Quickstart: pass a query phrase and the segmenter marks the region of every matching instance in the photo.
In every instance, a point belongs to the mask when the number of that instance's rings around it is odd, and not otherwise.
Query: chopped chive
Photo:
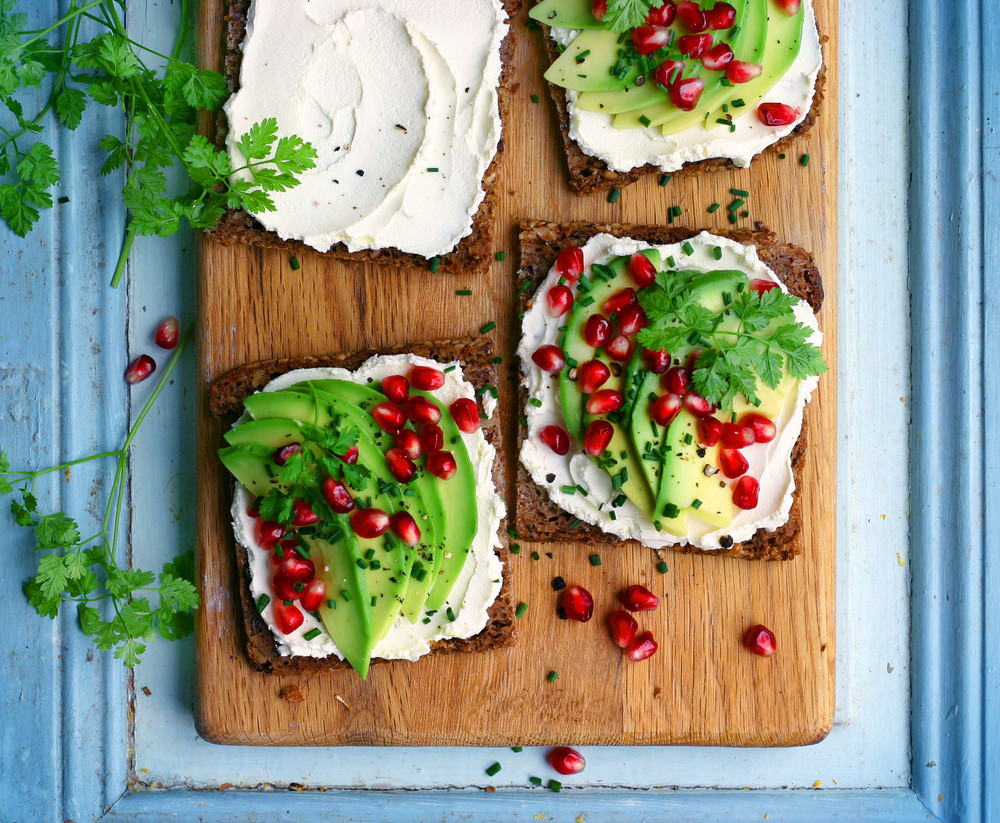
[[[439,172],[439,168],[435,167],[429,167],[425,170],[430,173],[435,173]]]
[[[530,776],[528,781],[533,785],[538,786],[542,786],[543,781],[540,777]]]
[[[432,273],[437,273],[439,269],[441,262],[441,258],[438,256],[434,256],[429,262],[429,268]]]
[[[744,199],[739,198],[735,200],[727,207],[730,212],[738,211],[742,207],[744,206],[746,202]]]
[[[308,631],[303,635],[303,639],[310,641],[314,639],[320,635],[321,631],[318,627],[314,627],[314,628]]]
[[[455,291],[455,295],[462,296],[471,296],[473,292],[471,289],[459,289]]]
[[[665,186],[669,183],[672,178],[672,176],[668,174],[663,174],[659,179],[659,183],[660,187]]]
[[[572,485],[562,485],[561,490],[564,494],[575,495],[577,490],[576,486]]]
[[[456,367],[457,366],[453,364],[444,368],[444,373],[449,373],[455,371]]]
[[[672,256],[668,256],[667,259],[668,266],[671,268],[675,268],[676,266],[676,262],[674,257]]]
[[[745,198],[749,197],[749,192],[741,189],[731,188],[730,193],[736,197],[740,197]]]
[[[270,597],[265,593],[258,598],[257,603],[258,612],[263,612],[264,608],[268,605],[270,601]]]
[[[289,606],[294,604],[294,600],[283,600],[283,605]]]
[[[740,213],[740,217],[741,217],[745,218],[749,216],[749,212],[745,210],[741,212]]]
[[[786,159],[787,156],[786,153],[779,153],[778,156],[779,159]]]
[[[520,544],[516,543],[510,544],[510,550],[511,554],[519,554],[521,550]]]
[[[618,188],[612,188],[609,192],[607,197],[607,201],[611,203],[615,203],[620,199],[621,193]]]
[[[486,774],[492,777],[496,775],[502,768],[500,762],[495,762],[485,770]]]
[[[370,605],[373,609],[376,605],[377,601],[377,596],[372,595],[374,596],[371,597]]]
[[[708,213],[713,213],[718,210],[721,206],[719,203],[713,203],[707,208]]]
[[[364,557],[367,560],[371,560],[375,555],[375,549],[371,548],[365,552]]]
[[[575,529],[581,525],[582,525],[582,521],[578,519],[573,519],[569,524],[569,529]]]
[[[529,398],[529,404],[536,407],[541,407],[544,403],[538,398]]]
[[[589,556],[589,561],[591,566],[594,567],[600,566],[602,562],[599,554],[593,554]]]
[[[517,530],[512,526],[508,526],[507,531],[509,536],[515,539],[519,539],[519,534]]]
[[[715,246],[717,247],[713,247],[712,252],[713,257],[717,260],[721,260],[723,252],[721,247]]]
[[[533,551],[531,555],[532,559],[532,560],[536,561],[540,560],[540,555],[537,551]]]
[[[427,617],[426,617],[422,619],[422,623],[424,624],[428,624],[431,622],[431,618]]]
[[[662,574],[668,573],[668,564],[664,561],[660,561],[657,566],[657,571]]]
[[[497,325],[493,320],[484,325],[480,329],[480,334],[486,334],[496,329]]]
[[[301,269],[301,265],[297,257],[292,256],[289,261],[290,266],[293,271],[297,271]]]
[[[557,793],[561,791],[562,787],[562,782],[552,779],[548,780],[547,788],[551,791]]]
[[[696,498],[692,501],[692,507],[696,509],[700,509],[703,504],[701,500]]]
[[[361,558],[359,558],[355,561],[357,566],[362,569],[367,569],[369,566],[367,562]]]
[[[513,753],[518,753],[522,752],[523,748],[522,746],[514,746],[510,748]]]
[[[446,615],[449,621],[449,622],[453,622],[457,619],[455,613],[450,606],[446,608]]]
[[[516,608],[515,615],[517,619],[522,618],[526,612],[528,608],[528,604],[522,601],[518,605]]]
[[[336,607],[336,601],[332,599],[328,598],[326,602],[327,602],[327,607],[331,609],[335,609]]]
[[[689,256],[693,254],[694,250],[692,245],[690,242],[686,242],[682,245],[682,249],[685,254]]]
[[[495,253],[495,259],[499,262],[503,262],[505,259],[505,251],[502,250]]]
[[[558,677],[558,671],[553,670],[548,673],[546,680],[551,683],[555,681]]]
[[[531,94],[530,96],[531,102],[537,104],[539,101],[539,96],[536,94]]]
[[[800,165],[804,167],[808,167],[810,160],[810,154],[803,154],[800,158]]]
[[[731,224],[735,224],[738,220],[738,216],[734,212],[730,212],[728,216],[728,219]]]
[[[650,118],[643,114],[638,116],[638,120],[643,127],[648,127],[651,123]]]
[[[340,593],[345,602],[351,602],[352,598],[350,593],[347,589],[342,589]]]
[[[738,108],[746,105],[743,98],[738,98],[731,101],[731,105]]]

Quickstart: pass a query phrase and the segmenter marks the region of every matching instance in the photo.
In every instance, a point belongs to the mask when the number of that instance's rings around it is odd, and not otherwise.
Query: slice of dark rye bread
[[[392,248],[349,252],[344,244],[339,244],[320,254],[342,260],[375,263],[385,266],[431,269],[433,259],[438,261],[437,271],[446,274],[480,273],[493,257],[492,242],[494,228],[498,179],[505,140],[501,137],[495,155],[482,180],[482,186],[486,194],[473,220],[471,233],[462,238],[451,252],[431,259]],[[250,214],[243,210],[229,210],[207,234],[212,239],[227,245],[239,243],[286,250],[297,253],[320,253],[298,240],[283,240],[275,233],[267,230]],[[229,93],[234,94],[239,88],[242,48],[251,0],[228,0],[223,28],[224,48],[224,72]],[[512,86],[514,47],[512,26],[501,45],[502,70],[499,85],[499,108],[501,120],[506,124],[509,111]],[[500,0],[510,22],[521,9],[522,0]],[[220,113],[216,136],[216,146],[223,148],[228,127],[224,115]]]
[[[548,274],[560,250],[568,246],[582,246],[596,234],[605,233],[655,244],[677,243],[697,235],[700,231],[686,228],[583,223],[554,224],[542,221],[529,221],[522,223],[519,236],[520,266],[517,276],[520,312],[528,309],[539,284]],[[590,524],[581,523],[554,503],[543,488],[534,482],[519,460],[516,471],[516,493],[513,501],[515,529],[522,539],[572,542],[589,545],[622,541]],[[819,311],[824,295],[820,274],[808,252],[792,244],[783,244],[760,222],[754,230],[718,231],[714,233],[741,243],[756,246],[759,257],[772,270],[792,293],[804,300],[815,312]],[[758,531],[751,539],[734,545],[726,553],[739,558],[778,560],[790,559],[800,553],[801,504],[799,491],[807,450],[806,423],[793,449],[792,462],[796,490],[788,521],[774,532]],[[523,409],[528,399],[525,387],[519,383],[519,409]],[[526,437],[525,419],[519,415],[518,443]],[[677,551],[692,553],[704,551],[690,546],[676,546]]]
[[[457,360],[461,362],[465,379],[478,389],[500,385],[499,367],[491,362],[493,351],[489,338],[471,340],[445,340],[364,350],[350,353],[267,360],[243,365],[230,370],[213,381],[209,389],[209,410],[215,416],[228,418],[232,422],[242,411],[242,399],[262,388],[275,377],[296,369],[323,367],[355,368],[374,355],[411,353],[443,362]],[[247,550],[232,538],[236,554],[238,577],[232,584],[239,587],[248,656],[253,666],[260,671],[281,674],[343,669],[350,666],[336,657],[322,658],[283,656],[279,654],[274,636],[259,614],[246,577],[249,569]],[[500,593],[488,610],[488,622],[483,631],[473,637],[442,640],[432,643],[431,654],[458,652],[480,652],[512,645],[516,639],[516,626],[511,591],[506,525],[506,520],[499,527],[503,546],[495,551],[503,564],[503,581]],[[492,419],[483,422],[484,435],[496,450],[493,478],[498,494],[504,498],[504,456],[499,414],[495,413]],[[224,499],[227,515],[230,496],[224,494]],[[225,527],[228,534],[232,534],[227,518]],[[375,658],[373,664],[385,662]]]
[[[591,194],[626,186],[648,174],[662,173],[657,166],[649,164],[624,172],[612,171],[604,161],[584,153],[577,142],[570,137],[570,126],[566,93],[561,87],[548,83],[550,95],[555,105],[564,146],[569,175],[569,186],[574,193],[581,195]],[[805,118],[790,134],[763,150],[768,153],[781,153],[793,142],[810,131],[818,115],[824,95],[825,79],[825,63],[817,77],[815,93],[811,107]],[[678,171],[670,172],[671,176],[679,177],[723,170],[739,168],[727,158],[711,158],[684,164]],[[555,43],[549,34],[549,27],[540,24],[549,66],[559,55]],[[824,45],[829,38],[821,34],[820,41]]]

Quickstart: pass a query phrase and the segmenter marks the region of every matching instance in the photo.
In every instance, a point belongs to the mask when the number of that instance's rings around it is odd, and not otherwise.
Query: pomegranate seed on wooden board
[[[172,316],[168,316],[159,324],[155,332],[154,339],[157,346],[166,350],[171,350],[177,347],[179,336],[179,322],[177,318]]]
[[[561,456],[568,453],[570,445],[570,441],[568,433],[561,427],[554,425],[550,425],[543,428],[539,433],[539,439],[555,453]]]
[[[628,610],[633,612],[638,611],[653,611],[659,606],[659,598],[645,587],[641,585],[632,585],[625,589],[620,595],[620,600],[623,606]]]
[[[573,585],[564,590],[561,600],[561,605],[568,619],[580,622],[588,622],[593,615],[594,603],[592,595],[584,588],[578,585]]]
[[[637,662],[647,659],[656,653],[658,646],[651,632],[647,631],[634,638],[627,648],[626,653],[630,660]]]
[[[747,649],[760,656],[769,657],[773,655],[776,651],[776,638],[773,632],[764,625],[758,624],[748,629],[744,636],[744,644]]]
[[[583,771],[586,765],[584,757],[577,751],[569,747],[564,746],[553,749],[549,752],[547,757],[550,764],[555,771],[563,775],[568,775],[577,774]]]
[[[152,375],[156,369],[156,365],[152,358],[143,353],[133,360],[125,371],[125,380],[130,384],[135,384],[143,381]]]
[[[609,622],[611,636],[616,645],[624,649],[632,642],[638,630],[638,624],[634,617],[626,611],[619,609],[610,615]]]

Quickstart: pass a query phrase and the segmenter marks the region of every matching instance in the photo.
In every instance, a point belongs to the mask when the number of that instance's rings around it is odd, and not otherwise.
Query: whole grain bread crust
[[[385,266],[430,269],[434,259],[438,261],[436,271],[447,274],[479,273],[486,268],[490,260],[500,165],[505,143],[501,136],[495,155],[482,180],[485,196],[474,217],[470,234],[461,239],[451,252],[432,259],[393,248],[349,252],[345,244],[338,244],[325,252],[319,252],[298,240],[284,240],[275,233],[267,230],[246,210],[228,210],[207,236],[226,245],[240,243],[262,247],[283,249],[296,253],[319,253],[336,259],[357,262],[370,262]],[[224,59],[223,70],[230,95],[238,91],[242,61],[242,43],[246,34],[247,16],[252,0],[229,0],[224,21]],[[506,123],[510,107],[514,51],[513,26],[501,44],[502,71],[498,87],[500,120]],[[216,131],[216,145],[223,149],[228,127],[224,115],[220,113]],[[509,23],[520,10],[523,0],[501,0]]]
[[[234,420],[242,410],[242,399],[263,388],[274,377],[296,369],[326,367],[356,368],[374,355],[411,353],[444,362],[459,360],[462,364],[464,377],[478,389],[499,385],[498,366],[490,362],[493,353],[492,344],[486,337],[473,340],[443,340],[337,354],[266,360],[239,366],[218,377],[209,387],[209,409],[213,415]],[[349,668],[349,664],[335,657],[317,658],[280,655],[273,634],[262,618],[253,599],[248,582],[249,568],[248,551],[233,538],[238,576],[232,583],[239,589],[248,658],[255,668],[266,673],[291,674]],[[500,534],[503,545],[495,551],[503,565],[502,587],[497,598],[488,610],[488,622],[483,631],[472,637],[441,640],[431,644],[431,654],[462,652],[480,652],[510,646],[516,641],[516,623],[512,601],[506,526],[505,520],[501,525]],[[505,479],[503,442],[497,414],[483,424],[484,435],[497,451],[493,466],[493,480],[500,496],[504,497]],[[224,495],[221,516],[228,524],[228,495]],[[386,662],[374,657],[372,665]]]
[[[517,276],[521,311],[527,311],[542,280],[547,276],[560,250],[568,246],[582,246],[596,234],[605,233],[655,244],[667,244],[681,242],[698,234],[697,230],[680,227],[635,226],[624,224],[595,224],[583,222],[557,224],[540,221],[522,222],[519,236],[520,266]],[[535,483],[523,465],[518,460],[514,501],[514,521],[517,532],[524,539],[554,542],[567,541],[590,545],[620,542],[618,538],[590,524],[581,523],[553,502],[544,488]],[[779,278],[791,292],[803,300],[817,313],[824,297],[821,277],[810,254],[796,245],[779,243],[775,234],[760,223],[754,229],[715,233],[744,244],[756,246],[759,257]],[[787,523],[772,532],[760,530],[749,540],[733,545],[727,552],[730,556],[748,559],[787,560],[801,553],[801,501],[796,491]],[[807,428],[804,422],[802,432],[793,449],[792,465],[797,491],[800,487],[807,453]],[[690,546],[677,546],[675,550],[687,553],[712,553]],[[524,386],[519,384],[519,408],[524,408],[528,398]],[[519,443],[526,437],[525,422],[521,416],[518,431]]]
[[[623,172],[611,170],[605,162],[584,152],[579,145],[570,135],[570,122],[565,89],[548,82],[549,93],[555,105],[566,158],[569,176],[568,180],[571,190],[578,195],[592,194],[626,186],[649,174],[661,173],[657,166],[649,164]],[[791,143],[808,134],[817,118],[824,96],[826,70],[824,64],[818,75],[812,104],[805,118],[790,134],[780,139],[762,152],[773,154],[784,152]],[[738,168],[732,161],[726,158],[711,158],[684,164],[678,171],[670,172],[671,176],[681,177]],[[549,66],[559,55],[555,43],[549,35],[549,27],[540,24],[545,49]],[[821,44],[825,44],[829,38],[821,34]]]

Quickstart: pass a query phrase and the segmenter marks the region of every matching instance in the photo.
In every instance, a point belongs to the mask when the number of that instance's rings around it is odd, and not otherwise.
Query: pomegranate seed
[[[339,459],[348,464],[355,464],[358,462],[359,450],[357,446],[350,446],[346,452],[342,455],[338,455]]]
[[[702,58],[702,62],[706,69],[716,71],[722,71],[732,62],[734,54],[731,48],[728,44],[720,43],[708,50]]]
[[[293,513],[292,526],[297,527],[312,525],[319,521],[319,517],[308,503],[302,500],[296,500],[293,504]]]
[[[589,591],[579,585],[573,585],[564,590],[561,600],[561,605],[568,619],[587,623],[593,615],[594,601]]]
[[[565,367],[565,357],[561,349],[557,346],[550,344],[546,344],[539,347],[532,355],[532,361],[544,371],[550,373],[558,373]]]
[[[179,322],[177,318],[172,316],[168,316],[159,324],[155,332],[154,339],[156,345],[163,349],[170,350],[174,349],[177,345],[179,337]]]
[[[421,532],[415,520],[412,515],[405,511],[401,511],[394,514],[390,519],[390,525],[393,532],[407,546],[414,547],[420,543],[421,536]]]
[[[381,536],[388,529],[390,520],[388,514],[382,510],[376,508],[358,509],[351,516],[352,527],[360,538],[373,538]]]
[[[331,477],[326,480],[323,485],[321,490],[324,498],[333,511],[341,514],[345,514],[351,511],[355,508],[355,501],[346,486],[340,481]]]
[[[684,397],[684,407],[691,413],[696,416],[702,417],[710,415],[715,412],[715,407],[699,395],[689,391]]]
[[[663,87],[668,87],[680,77],[685,67],[684,61],[680,60],[667,60],[659,65],[653,72],[653,78],[654,82]]]
[[[433,402],[421,396],[413,396],[407,401],[406,408],[406,413],[415,424],[436,424],[441,420],[442,412],[439,406]]]
[[[618,646],[624,649],[631,643],[637,632],[638,628],[638,622],[626,611],[622,610],[618,610],[611,614],[609,621],[612,639]]]
[[[567,313],[573,304],[573,292],[567,285],[555,285],[546,292],[546,311],[550,317],[557,318],[562,316]]]
[[[383,393],[385,394],[389,401],[400,406],[404,405],[409,396],[410,384],[406,377],[399,375],[391,375],[381,380],[381,385]]]
[[[609,314],[614,314],[619,312],[623,309],[628,306],[637,304],[637,297],[634,289],[630,288],[626,288],[614,294],[605,301],[602,307],[603,311]]]
[[[706,16],[697,2],[693,2],[689,1],[678,3],[676,12],[678,16],[691,33],[696,33],[704,31],[708,25]]]
[[[729,2],[717,2],[712,9],[706,11],[705,15],[708,27],[713,30],[723,30],[731,28],[735,24],[737,14],[736,10]]]
[[[256,543],[266,550],[272,550],[285,535],[285,530],[281,525],[273,521],[267,521],[261,520],[256,523],[255,528],[255,537]]]
[[[799,115],[800,111],[782,103],[766,103],[759,104],[757,111],[757,116],[761,123],[770,127],[782,127],[790,125],[794,122]]]
[[[630,274],[638,287],[643,288],[652,284],[655,280],[656,274],[656,270],[652,263],[646,255],[640,252],[636,252],[631,256],[628,266]]]
[[[713,417],[703,417],[698,420],[697,428],[698,436],[698,442],[706,446],[713,446],[717,444],[721,438],[722,434],[722,425],[720,421]]]
[[[632,35],[633,44],[636,50],[641,54],[645,55],[656,51],[664,47],[668,43],[670,34],[669,29],[664,27],[642,26],[633,30]]]
[[[665,349],[658,350],[644,349],[642,353],[643,361],[646,368],[653,374],[662,374],[666,372],[669,366],[670,360],[670,355]]]
[[[425,391],[432,391],[440,388],[444,385],[445,379],[445,374],[440,370],[430,367],[416,365],[412,367],[410,374],[410,380],[414,388]]]
[[[567,775],[577,774],[583,771],[586,765],[584,757],[577,751],[569,747],[564,746],[553,749],[548,754],[548,760],[553,769],[560,774]]]
[[[315,566],[313,561],[302,557],[295,553],[286,553],[280,565],[280,572],[285,579],[294,583],[300,582],[307,583],[315,577]]]
[[[271,584],[277,600],[281,601],[290,600],[297,600],[300,596],[300,592],[295,589],[295,581],[288,580],[279,571],[271,578]]]
[[[441,450],[443,446],[443,431],[439,426],[432,424],[424,425],[420,430],[420,444],[424,453],[429,455]]]
[[[776,638],[773,632],[765,626],[758,624],[748,629],[744,637],[744,644],[747,649],[760,656],[769,657],[773,655],[776,651]]]
[[[613,427],[609,422],[602,420],[598,420],[590,423],[584,438],[584,449],[587,454],[593,457],[598,457],[604,453],[610,443],[614,433]]]
[[[301,593],[300,598],[301,608],[308,612],[318,610],[326,600],[326,587],[324,582],[318,579],[314,579],[309,582]]]
[[[554,425],[550,425],[543,428],[539,433],[540,440],[552,450],[556,454],[562,456],[567,454],[570,446],[569,434],[561,427]]]
[[[748,475],[743,475],[737,482],[733,491],[733,499],[734,505],[744,510],[753,510],[758,505],[759,489],[759,482],[754,478]]]
[[[125,375],[125,380],[130,384],[135,384],[143,381],[153,374],[156,369],[156,365],[152,358],[145,354],[143,354],[133,360],[126,370]]]
[[[260,518],[260,510],[261,498],[255,498],[251,505],[247,508],[246,512],[248,516],[254,519]]]
[[[470,433],[476,431],[480,428],[480,417],[479,408],[475,400],[468,398],[459,398],[449,406],[450,413],[459,430],[466,433]]]
[[[595,391],[609,379],[610,375],[610,369],[606,364],[598,360],[590,360],[581,365],[578,370],[578,383],[583,394],[591,394]]]
[[[415,431],[404,429],[394,436],[394,445],[405,454],[410,460],[415,460],[420,457],[422,450],[420,438]]]
[[[440,479],[446,480],[451,478],[457,472],[457,464],[452,453],[447,451],[436,451],[427,458],[427,468],[429,472]]]
[[[632,585],[623,591],[620,596],[621,603],[626,609],[633,612],[640,611],[653,611],[659,606],[659,598],[642,585]]]
[[[685,362],[687,367],[692,370],[695,368],[699,359],[703,353],[703,349],[699,348],[694,348],[689,354]]]
[[[669,369],[664,376],[662,383],[667,390],[672,393],[683,396],[688,393],[690,382],[690,370],[682,366],[676,366]]]
[[[669,26],[673,23],[676,16],[676,6],[673,0],[665,0],[662,6],[658,8],[651,9],[645,20],[647,26]]]
[[[619,362],[625,362],[629,360],[633,352],[634,346],[634,342],[623,334],[619,334],[608,342],[606,349],[608,356],[612,359]]]
[[[402,409],[390,402],[382,402],[375,406],[372,412],[372,416],[380,427],[385,431],[391,434],[396,434],[402,429],[406,421],[406,415]]]
[[[801,0],[776,0],[778,5],[784,12],[790,16],[797,14],[800,10]]]
[[[607,0],[592,0],[592,15],[598,20],[603,20],[607,12]]]
[[[275,571],[279,571],[286,556],[302,557],[298,550],[300,545],[295,538],[285,538],[280,541],[281,554],[279,555],[277,549],[269,556],[269,564]]]
[[[752,279],[749,284],[750,289],[760,294],[764,294],[774,288],[778,288],[778,284],[774,281],[763,279]]]
[[[619,315],[619,330],[621,334],[631,336],[643,328],[648,324],[648,319],[643,309],[639,305],[625,307]]]
[[[679,395],[671,393],[659,397],[649,405],[649,414],[651,418],[657,425],[665,427],[669,425],[677,415],[682,407],[683,403],[683,398]]]
[[[692,59],[699,59],[703,57],[713,48],[714,38],[708,32],[700,34],[692,34],[679,37],[677,45],[680,52]]]
[[[704,81],[700,78],[689,78],[674,83],[669,89],[669,93],[671,100],[676,107],[684,111],[691,111],[696,107],[705,86]]]
[[[767,443],[773,440],[776,435],[776,426],[774,422],[765,416],[757,413],[747,413],[741,418],[740,423],[753,429],[755,443]]]
[[[417,469],[415,463],[399,448],[391,448],[386,453],[385,457],[388,468],[395,479],[401,483],[409,483],[414,479]]]
[[[735,449],[742,449],[754,443],[754,431],[752,427],[735,423],[728,422],[723,424],[722,429],[722,443],[726,448]]]
[[[556,271],[560,276],[571,282],[575,282],[584,271],[584,258],[582,249],[575,247],[567,247],[562,250],[557,257],[555,265]]]
[[[616,390],[608,389],[602,389],[593,393],[588,399],[586,403],[586,411],[591,414],[596,415],[607,414],[611,412],[616,411],[622,407],[624,400],[622,393]]]
[[[721,448],[719,452],[719,467],[727,478],[734,479],[744,474],[749,469],[749,464],[745,457],[739,450],[733,449]]]
[[[586,343],[595,348],[602,346],[607,340],[610,335],[611,330],[611,326],[608,320],[600,314],[590,315],[586,322],[583,331],[583,337]]]
[[[274,616],[277,627],[281,633],[287,635],[292,633],[302,625],[304,617],[299,608],[293,604],[286,606],[283,600],[279,600],[274,603]]]
[[[751,62],[732,60],[726,68],[726,77],[731,83],[740,84],[748,82],[757,78],[762,74],[763,68],[761,64]]]
[[[284,466],[292,457],[301,452],[301,444],[296,442],[277,448],[271,457],[277,465]]]
[[[647,631],[636,637],[628,646],[626,650],[626,654],[631,661],[638,662],[647,659],[656,653],[658,646],[651,632]]]

